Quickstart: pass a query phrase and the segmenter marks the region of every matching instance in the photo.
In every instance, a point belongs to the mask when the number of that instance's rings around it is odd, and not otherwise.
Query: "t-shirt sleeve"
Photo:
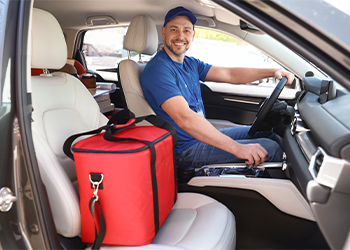
[[[212,65],[211,64],[205,63],[199,60],[194,58],[194,59],[196,62],[198,66],[199,80],[204,82],[207,74],[210,69]]]
[[[154,65],[152,70],[149,70],[142,75],[142,79],[144,92],[147,92],[151,94],[154,100],[160,108],[161,104],[172,97],[182,95],[176,83],[176,76],[174,71],[166,65],[160,65],[158,64],[156,68]]]

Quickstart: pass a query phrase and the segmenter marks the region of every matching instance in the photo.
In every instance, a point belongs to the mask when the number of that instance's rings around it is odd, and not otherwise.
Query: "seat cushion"
[[[127,249],[145,249],[182,250],[186,249],[197,250],[221,250],[234,249],[236,241],[235,220],[233,214],[221,203],[207,196],[194,193],[179,193],[177,202],[173,208],[162,226],[151,244],[140,247],[104,246],[100,249],[116,249],[120,250]]]

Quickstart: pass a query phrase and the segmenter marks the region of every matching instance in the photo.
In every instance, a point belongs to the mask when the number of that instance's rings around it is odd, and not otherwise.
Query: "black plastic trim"
[[[296,187],[297,187],[302,194],[307,199],[306,189],[309,181],[313,179],[308,169],[308,163],[296,140],[292,135],[290,131],[290,124],[285,131],[284,140],[285,151],[287,156],[287,162],[288,166],[287,169],[287,173]]]

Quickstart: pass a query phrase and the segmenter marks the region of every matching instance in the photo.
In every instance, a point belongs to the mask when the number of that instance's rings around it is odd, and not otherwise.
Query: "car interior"
[[[183,6],[193,12],[198,20],[196,27],[221,32],[240,39],[257,49],[284,68],[296,74],[293,84],[277,91],[278,81],[272,78],[268,80],[272,87],[264,82],[241,85],[207,82],[200,84],[207,118],[216,128],[252,125],[262,113],[271,120],[265,124],[283,138],[285,150],[283,162],[266,162],[253,169],[245,164],[221,164],[204,166],[198,169],[190,166],[178,170],[178,200],[151,244],[134,248],[139,249],[339,249],[350,244],[348,210],[350,206],[350,190],[348,181],[350,162],[350,119],[344,115],[349,109],[349,92],[303,56],[252,25],[237,13],[232,12],[228,1],[188,0],[165,1],[159,0],[73,1],[45,0],[35,0],[31,11],[30,38],[28,44],[28,63],[32,74],[29,81],[32,103],[32,135],[41,178],[45,186],[57,234],[63,249],[83,249],[91,247],[80,240],[81,226],[79,204],[79,195],[74,162],[63,153],[63,143],[71,135],[95,129],[107,123],[110,115],[128,107],[137,117],[155,113],[144,98],[140,78],[147,61],[142,61],[142,56],[152,57],[164,45],[160,31],[167,11],[174,7]],[[116,66],[92,69],[88,65],[88,57],[84,48],[84,36],[90,31],[117,27],[128,28],[123,37],[123,48],[129,55]],[[92,74],[98,83],[113,83],[116,87],[107,94],[113,104],[113,112],[103,112],[82,79],[84,74]],[[285,104],[283,110],[277,110],[277,119],[272,119],[264,110],[264,99],[274,97]],[[100,248],[125,249],[129,247],[104,245]],[[138,59],[131,58],[132,52],[139,55]],[[67,58],[77,61],[68,65]],[[217,58],[227,56],[218,53]]]

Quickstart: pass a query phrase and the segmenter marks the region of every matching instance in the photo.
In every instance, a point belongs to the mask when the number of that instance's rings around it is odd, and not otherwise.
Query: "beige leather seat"
[[[147,62],[138,61],[138,62],[132,61],[129,56],[129,59],[124,60],[119,63],[119,81],[121,83],[128,109],[132,111],[137,117],[151,114],[155,114],[153,110],[145,99],[143,91],[141,87],[140,79],[144,68]],[[129,52],[131,51],[146,55],[152,55],[157,51],[158,43],[158,36],[156,26],[153,20],[149,16],[143,15],[139,15],[134,17],[128,28],[128,30],[124,40],[123,48]]]
[[[41,176],[47,190],[50,204],[58,234],[67,238],[72,238],[80,235],[81,229],[81,222],[75,169],[74,162],[64,155],[62,147],[66,138],[73,134],[99,127],[107,122],[107,118],[102,115],[97,104],[89,92],[77,78],[62,72],[54,73],[31,77],[33,106],[34,110],[32,116],[33,120],[32,127],[34,143]],[[174,207],[152,243],[135,249],[183,249],[234,249],[236,240],[235,223],[233,215],[225,206],[211,198],[203,195],[192,193],[180,193]],[[32,53],[31,64],[32,68],[59,69],[66,63],[67,51],[64,37],[61,29],[57,21],[50,13],[35,8],[33,12],[32,37]],[[105,246],[101,248],[123,249],[130,248],[118,246]]]

